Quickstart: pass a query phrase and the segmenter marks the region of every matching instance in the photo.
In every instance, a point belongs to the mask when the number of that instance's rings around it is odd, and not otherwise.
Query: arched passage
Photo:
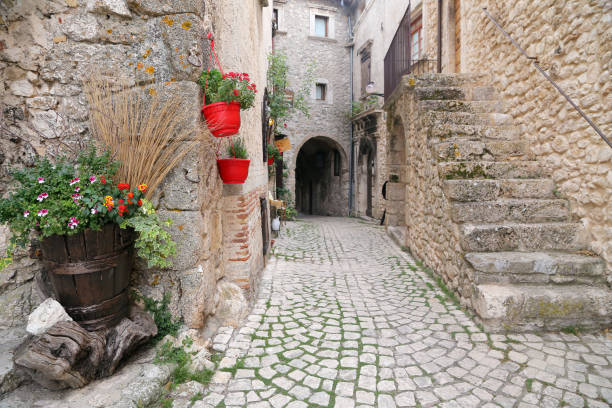
[[[299,212],[306,214],[342,216],[348,213],[348,163],[345,151],[338,143],[328,137],[314,137],[305,142],[300,149],[297,156],[295,171],[295,195],[296,207]]]

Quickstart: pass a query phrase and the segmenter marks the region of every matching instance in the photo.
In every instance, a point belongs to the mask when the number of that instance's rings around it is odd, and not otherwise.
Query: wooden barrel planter
[[[129,303],[127,288],[133,264],[133,230],[120,228],[118,224],[107,224],[98,231],[89,229],[72,235],[55,235],[45,238],[41,242],[42,258],[44,262],[57,299],[64,307],[69,315],[86,330],[93,331],[112,327],[128,315]]]

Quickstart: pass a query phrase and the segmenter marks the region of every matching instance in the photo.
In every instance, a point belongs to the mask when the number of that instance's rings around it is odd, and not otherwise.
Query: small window
[[[334,176],[340,176],[340,171],[341,163],[340,154],[337,149],[334,152]]]
[[[328,17],[316,15],[315,18],[315,35],[321,37],[328,37],[329,35],[329,19]]]
[[[275,31],[278,30],[279,26],[279,13],[277,8],[273,9],[273,28]]]
[[[327,88],[327,85],[322,83],[317,83],[316,86],[316,100],[326,101]]]
[[[418,61],[421,57],[423,52],[422,47],[422,21],[420,16],[418,19],[414,21],[411,25],[411,59],[413,62]]]
[[[365,96],[366,94],[366,86],[370,83],[371,79],[371,45],[369,45],[361,51],[361,94]]]

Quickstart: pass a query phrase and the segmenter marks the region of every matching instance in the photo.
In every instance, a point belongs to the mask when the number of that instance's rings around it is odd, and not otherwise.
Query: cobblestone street
[[[214,338],[214,348],[225,353],[208,394],[195,406],[302,407],[410,407],[414,406],[467,407],[609,407],[612,402],[612,341],[601,334],[577,336],[565,333],[500,335],[483,333],[468,315],[457,306],[413,260],[387,237],[383,228],[359,219],[308,217],[300,221],[289,222],[276,242],[254,308],[243,326],[235,330],[227,329]]]

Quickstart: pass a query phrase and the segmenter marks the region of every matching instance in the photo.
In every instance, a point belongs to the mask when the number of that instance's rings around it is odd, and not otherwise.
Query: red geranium
[[[129,190],[130,186],[128,183],[119,183],[117,186],[119,190]]]

